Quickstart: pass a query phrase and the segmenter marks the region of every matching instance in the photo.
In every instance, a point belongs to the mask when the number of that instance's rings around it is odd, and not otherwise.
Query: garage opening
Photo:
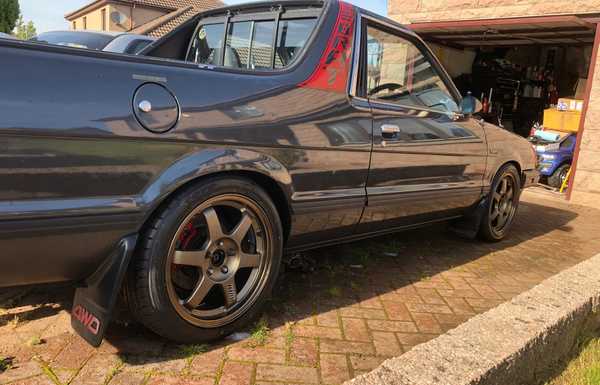
[[[464,96],[471,94],[481,100],[484,106],[481,118],[524,137],[528,137],[536,148],[544,184],[555,191],[567,192],[572,166],[576,159],[578,149],[577,140],[583,129],[583,117],[589,96],[586,92],[588,80],[593,72],[592,60],[597,20],[587,19],[573,15],[506,19],[419,23],[408,25],[414,30],[431,46]]]

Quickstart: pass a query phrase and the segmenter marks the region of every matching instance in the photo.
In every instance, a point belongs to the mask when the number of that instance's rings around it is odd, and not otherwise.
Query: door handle
[[[392,139],[399,135],[400,131],[400,127],[396,125],[386,124],[385,124],[381,126],[382,137],[386,138],[387,139]]]

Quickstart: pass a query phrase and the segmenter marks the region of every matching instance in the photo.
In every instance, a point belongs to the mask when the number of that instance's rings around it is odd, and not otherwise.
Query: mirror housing
[[[483,105],[478,99],[474,97],[470,93],[462,100],[461,107],[461,113],[465,115],[471,115],[479,113],[483,110]]]

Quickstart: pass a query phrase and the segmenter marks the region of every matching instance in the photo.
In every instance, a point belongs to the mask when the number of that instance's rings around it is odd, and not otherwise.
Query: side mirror
[[[461,106],[461,113],[465,115],[472,115],[480,112],[483,110],[483,106],[481,102],[476,98],[471,95],[467,95],[462,101]]]

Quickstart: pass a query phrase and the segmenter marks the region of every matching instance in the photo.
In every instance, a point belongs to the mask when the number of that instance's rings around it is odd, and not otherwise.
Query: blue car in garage
[[[556,141],[546,141],[540,138],[534,136],[532,141],[535,145],[539,163],[539,170],[542,176],[542,180],[546,180],[548,185],[552,187],[559,188],[562,186],[568,175],[572,163],[576,145],[577,137],[576,133],[563,134],[556,132],[561,137]]]

